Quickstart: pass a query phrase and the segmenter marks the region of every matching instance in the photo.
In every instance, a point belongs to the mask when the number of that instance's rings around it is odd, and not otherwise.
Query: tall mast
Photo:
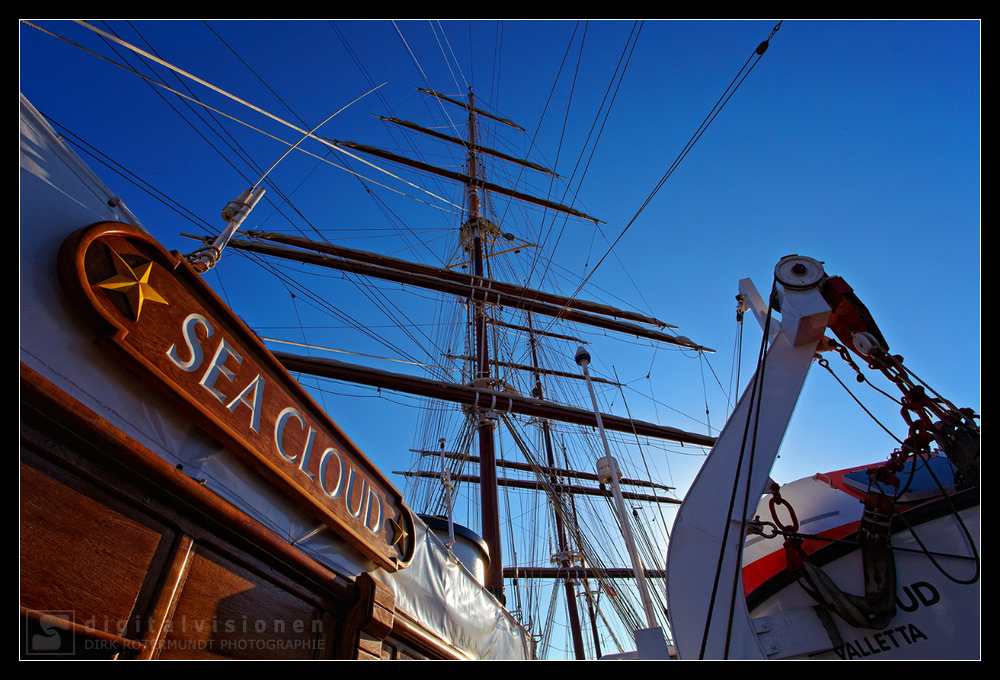
[[[577,607],[574,576],[567,576],[564,581],[565,592],[567,603],[567,611],[571,633],[573,638],[575,657],[579,660],[585,660],[585,655],[580,620]],[[559,552],[560,564],[567,569],[572,565],[564,526],[561,501],[557,495],[553,502]],[[543,399],[543,386],[537,358],[536,341],[532,328],[530,312],[528,318],[529,335],[528,339],[531,350],[533,364],[535,368],[535,390],[533,396],[537,399]],[[546,418],[541,423],[546,451],[547,463],[550,468],[555,468],[555,463],[549,422]],[[558,480],[553,472],[551,479],[554,488],[556,489]]]
[[[600,222],[571,207],[488,182],[479,169],[480,156],[487,155],[545,172],[538,164],[514,158],[478,144],[478,118],[485,115],[508,125],[519,126],[476,109],[471,87],[465,104],[424,89],[426,93],[468,109],[467,140],[462,140],[395,119],[387,121],[466,148],[466,172],[438,168],[359,143],[331,140],[338,148],[368,154],[413,169],[444,177],[465,187],[467,202],[459,237],[473,276],[444,267],[434,267],[286,235],[254,232],[247,235],[266,243],[235,239],[229,245],[245,250],[433,290],[468,300],[474,348],[463,357],[470,362],[474,380],[466,384],[434,380],[345,364],[333,360],[274,353],[289,370],[466,404],[479,438],[479,478],[462,475],[451,480],[477,482],[480,488],[481,534],[490,554],[483,585],[505,606],[504,561],[499,506],[500,486],[532,488],[526,480],[498,479],[498,469],[507,463],[497,461],[494,432],[499,413],[517,413],[541,419],[548,469],[533,469],[556,494],[555,505],[562,506],[557,495],[583,493],[597,491],[559,483],[560,472],[555,468],[550,420],[603,428],[708,447],[715,439],[657,425],[571,407],[543,400],[542,375],[582,376],[541,369],[537,361],[535,341],[541,335],[584,341],[532,329],[532,313],[659,342],[711,353],[687,338],[662,332],[674,327],[650,317],[597,302],[565,297],[488,278],[485,269],[489,257],[498,254],[490,248],[497,237],[515,238],[503,233],[482,214],[481,202],[487,194],[504,196],[576,217]],[[597,572],[584,564],[574,564],[569,533],[575,534],[575,513],[555,509],[560,565],[555,569],[535,568],[533,578],[562,578],[577,659],[586,658],[575,586]],[[490,317],[493,309],[515,309],[528,314],[528,328],[509,326],[529,333],[533,366],[501,362],[490,353],[490,324],[505,325]],[[490,371],[495,364],[535,373],[534,399],[503,390],[497,391]],[[663,502],[659,497],[628,493],[619,495],[642,501]],[[624,572],[600,570],[606,577],[621,578],[630,575]],[[593,603],[589,603],[591,624],[595,626]],[[480,408],[484,396],[491,406]],[[595,628],[595,650],[600,648]]]
[[[489,563],[485,574],[486,588],[502,603],[506,602],[503,578],[503,562],[500,527],[496,463],[493,436],[493,421],[487,417],[481,417],[478,426],[480,461],[482,520],[482,533],[489,550]],[[474,276],[484,278],[483,238],[478,189],[478,164],[474,96],[470,88],[468,99],[468,167],[467,172],[468,210],[465,228],[472,236]],[[476,365],[476,379],[483,380],[489,378],[490,366],[488,343],[486,302],[481,300],[473,303],[475,319]]]

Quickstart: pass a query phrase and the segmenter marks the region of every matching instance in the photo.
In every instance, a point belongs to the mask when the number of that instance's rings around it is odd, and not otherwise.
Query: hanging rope
[[[758,368],[754,375],[750,392],[751,404],[744,427],[741,446],[731,491],[729,495],[730,502],[726,517],[732,517],[743,467],[744,457],[747,453],[749,430],[751,423],[750,416],[759,417],[759,408],[755,408],[753,404],[760,404],[762,396],[763,377],[766,365],[767,348],[773,309],[769,303],[764,325],[762,339],[757,362]],[[725,552],[720,550],[712,588],[699,656],[699,660],[704,658],[720,583]],[[728,655],[736,595],[736,588],[739,582],[739,578],[734,578],[727,628],[724,656]],[[749,469],[752,470],[755,447],[757,427],[754,422],[754,434],[749,446]],[[732,523],[727,521],[723,530],[722,545],[726,544]],[[736,570],[741,568],[743,541],[738,546],[738,555],[735,565]],[[744,517],[749,503],[749,483],[743,497]],[[776,281],[772,281],[771,294],[768,299],[775,300]],[[744,535],[746,527],[742,527]]]
[[[588,274],[571,297],[576,297],[596,271],[612,252],[617,244],[642,213],[665,183],[725,106],[759,61],[768,47],[770,39],[775,35],[783,22],[779,22],[773,29],[769,37],[758,46],[738,72],[709,113],[642,204],[609,247],[607,251],[595,265]]]

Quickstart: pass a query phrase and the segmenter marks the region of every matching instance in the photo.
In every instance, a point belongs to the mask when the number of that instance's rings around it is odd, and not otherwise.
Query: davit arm
[[[674,524],[666,568],[666,586],[671,628],[680,659],[766,659],[753,627],[742,590],[741,551],[745,533],[745,522],[752,519],[761,495],[767,488],[771,469],[806,376],[830,320],[831,307],[820,290],[826,278],[822,265],[814,259],[794,255],[783,258],[776,267],[772,300],[781,313],[780,325],[768,312],[751,286],[744,282],[744,293],[757,297],[751,307],[763,321],[771,345],[682,504]]]

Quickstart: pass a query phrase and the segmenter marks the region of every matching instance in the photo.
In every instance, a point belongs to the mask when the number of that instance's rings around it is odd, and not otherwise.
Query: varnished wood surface
[[[467,658],[412,620],[396,616],[391,593],[367,575],[356,584],[329,571],[150,452],[22,364],[21,399],[21,556],[22,656],[29,658],[28,634],[65,635],[75,648],[74,658],[221,659],[424,658]],[[362,641],[344,646],[346,639]]]

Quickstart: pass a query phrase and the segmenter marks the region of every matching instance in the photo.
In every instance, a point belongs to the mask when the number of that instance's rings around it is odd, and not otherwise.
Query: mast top
[[[460,101],[444,95],[435,91],[423,88],[416,88],[420,91],[466,109],[470,111],[487,117],[524,132],[525,131],[522,127],[511,121],[486,111],[482,110]],[[470,89],[470,97],[471,95],[471,87]]]

